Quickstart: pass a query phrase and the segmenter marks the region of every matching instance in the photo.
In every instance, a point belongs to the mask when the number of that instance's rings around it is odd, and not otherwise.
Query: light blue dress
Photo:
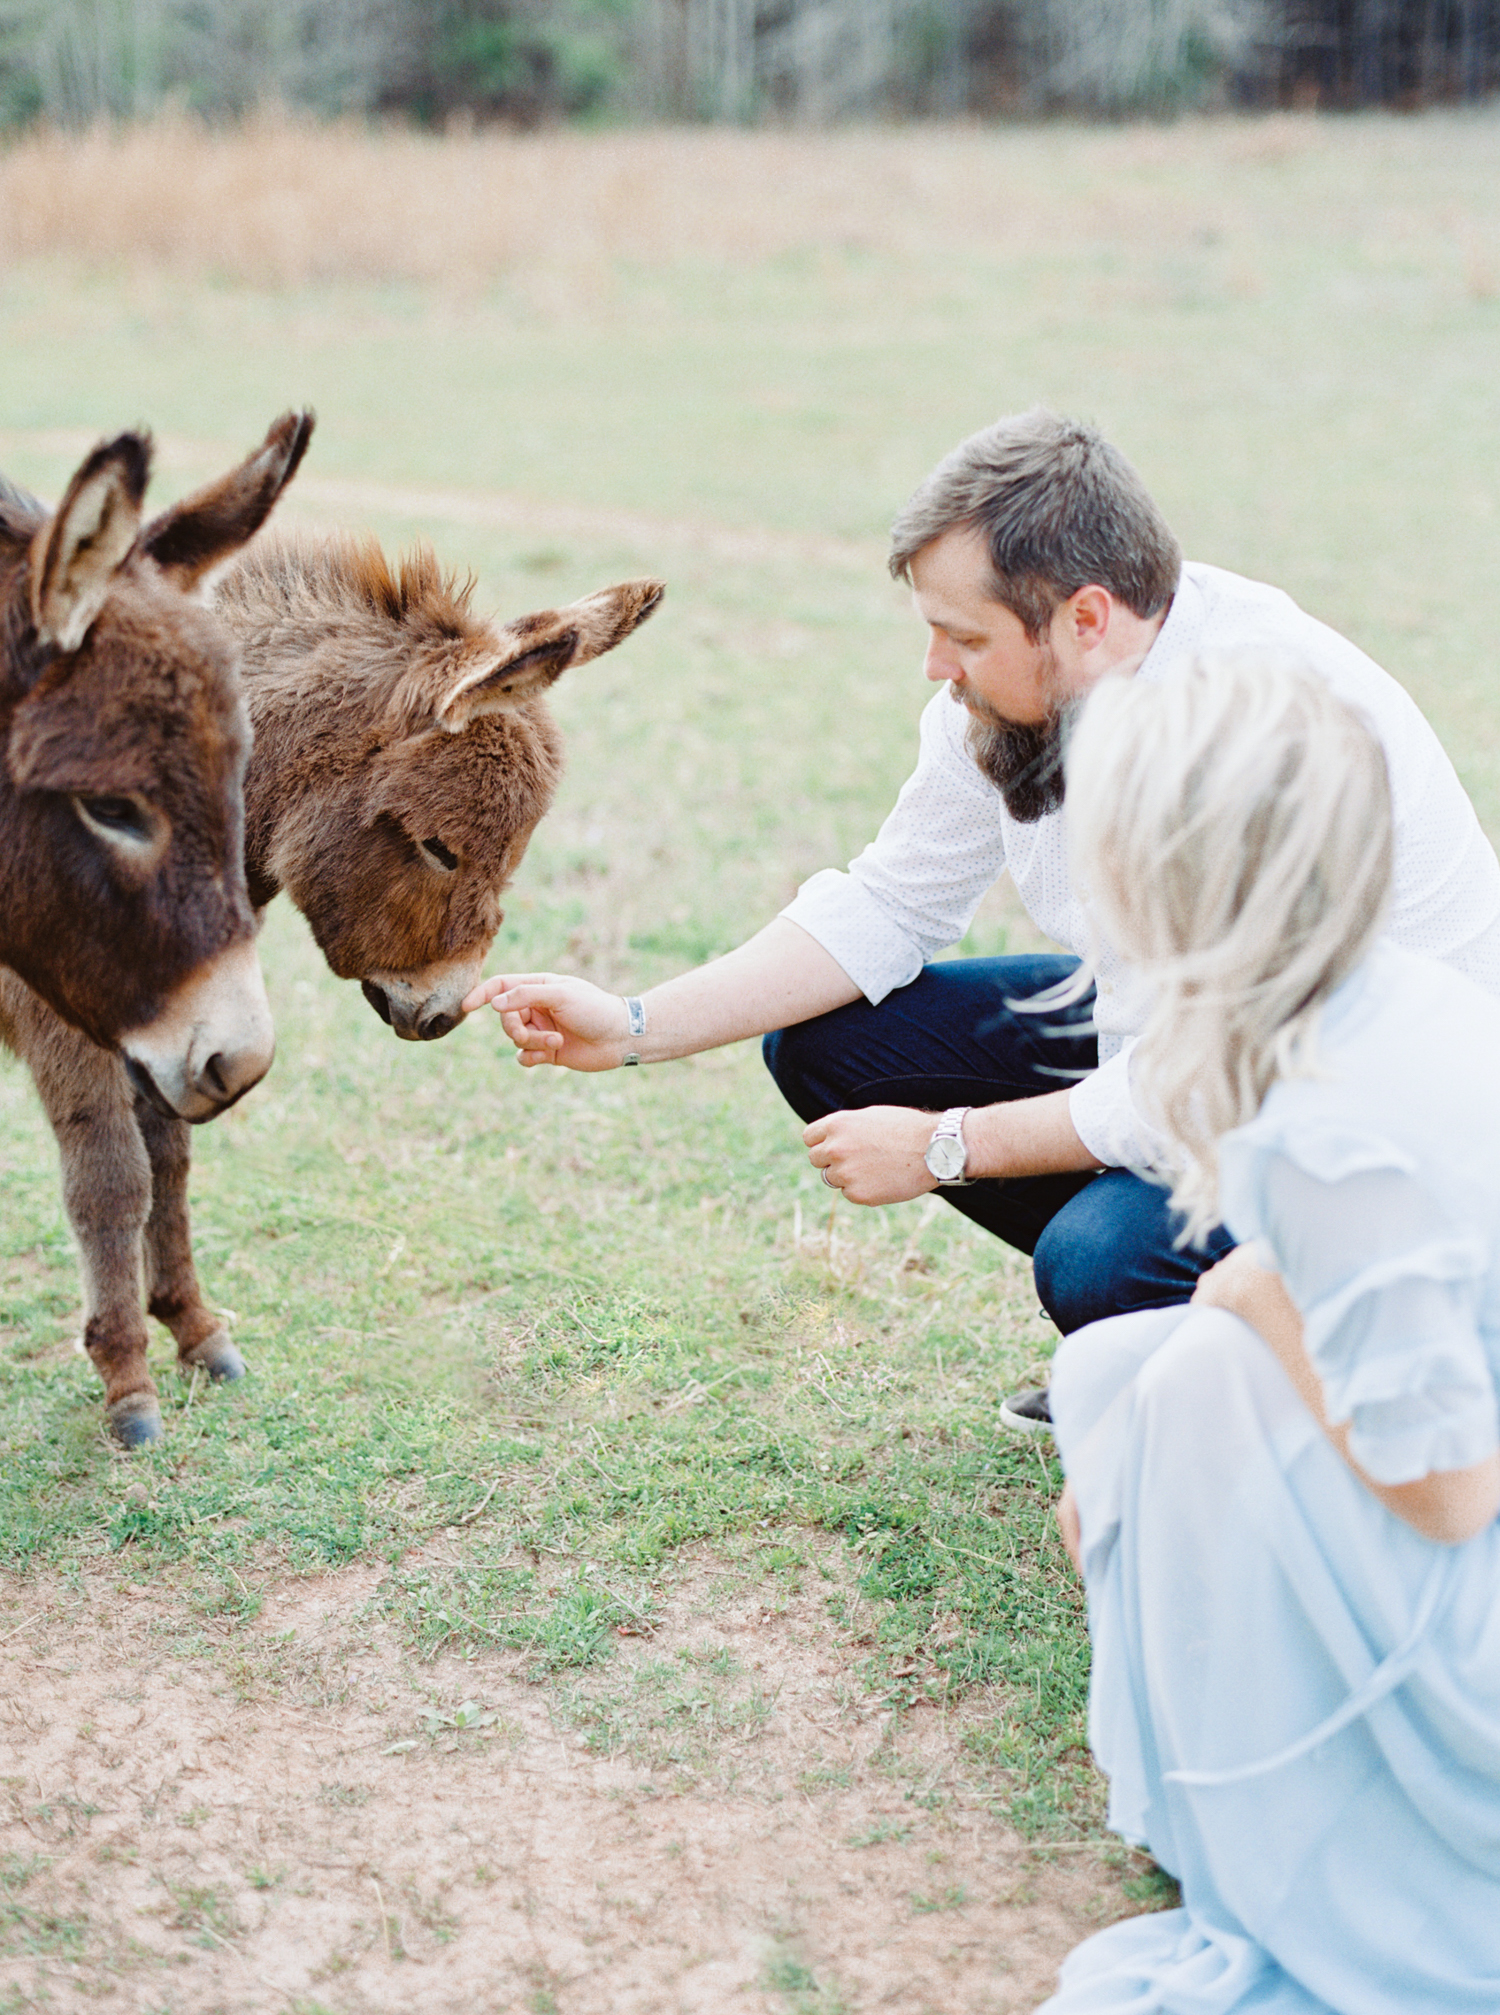
[[[1052,1404],[1062,1458],[1079,1500],[1093,1652],[1091,1743],[1110,1784],[1110,1824],[1181,1880],[1184,1908],[1111,1926],[1069,1955],[1049,2015],[1500,2015],[1500,1523],[1458,1548],[1427,1542],[1365,1490],[1311,1419],[1269,1349],[1247,1324],[1223,1311],[1178,1308],[1124,1315],[1073,1334],[1054,1362]],[[1277,1083],[1256,1118],[1221,1144],[1223,1217],[1240,1242],[1264,1241],[1298,1305],[1331,1420],[1348,1422],[1353,1455],[1379,1482],[1398,1483],[1483,1460],[1500,1442],[1500,1003],[1444,966],[1383,946],[1325,1006],[1316,1075]]]

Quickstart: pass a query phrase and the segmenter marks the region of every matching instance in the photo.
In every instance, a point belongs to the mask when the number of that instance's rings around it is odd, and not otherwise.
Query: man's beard
[[[952,688],[952,697],[971,714],[966,739],[976,765],[1001,794],[1009,814],[1019,823],[1033,824],[1062,805],[1065,793],[1063,751],[1069,709],[1057,705],[1041,724],[1012,723],[979,696]]]

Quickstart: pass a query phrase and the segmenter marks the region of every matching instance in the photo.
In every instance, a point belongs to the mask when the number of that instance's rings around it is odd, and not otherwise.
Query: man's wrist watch
[[[924,1155],[925,1164],[940,1186],[961,1186],[973,1180],[966,1174],[967,1150],[963,1134],[963,1122],[971,1107],[958,1107],[944,1112],[938,1120]]]

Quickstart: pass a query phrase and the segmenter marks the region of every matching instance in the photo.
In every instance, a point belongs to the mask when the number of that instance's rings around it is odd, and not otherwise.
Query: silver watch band
[[[646,1030],[646,1016],[641,998],[621,996],[627,1009],[628,1035],[634,1038],[642,1036]],[[639,1066],[641,1061],[639,1052],[627,1051],[622,1058],[622,1066]]]

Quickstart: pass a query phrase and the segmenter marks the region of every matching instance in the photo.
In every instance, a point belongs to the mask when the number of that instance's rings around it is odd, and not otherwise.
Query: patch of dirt
[[[632,541],[645,551],[686,549],[710,558],[751,565],[780,562],[818,565],[855,572],[878,580],[884,568],[885,548],[883,541],[717,525],[701,519],[669,521],[642,513],[564,505],[507,493],[432,488],[301,474],[277,522],[296,520],[327,530],[374,512],[405,516],[424,524],[435,522],[513,531],[531,536]],[[235,464],[246,448],[157,435],[153,459],[161,470],[192,477]],[[100,437],[85,429],[9,429],[0,430],[0,454],[7,458],[24,449],[71,458],[86,454]]]
[[[0,1583],[0,2009],[337,2014],[726,2015],[1021,2015],[1050,1993],[1058,1961],[1081,1936],[1129,1910],[1120,1886],[1130,1858],[1106,1845],[1051,1850],[1027,1844],[993,1814],[959,1739],[996,1704],[887,1710],[858,1681],[813,1574],[799,1592],[768,1596],[766,1580],[699,1558],[668,1593],[661,1625],[588,1675],[529,1680],[512,1654],[417,1661],[372,1604],[379,1568],[269,1585],[255,1622],[202,1619],[181,1594],[97,1571],[72,1584]]]

